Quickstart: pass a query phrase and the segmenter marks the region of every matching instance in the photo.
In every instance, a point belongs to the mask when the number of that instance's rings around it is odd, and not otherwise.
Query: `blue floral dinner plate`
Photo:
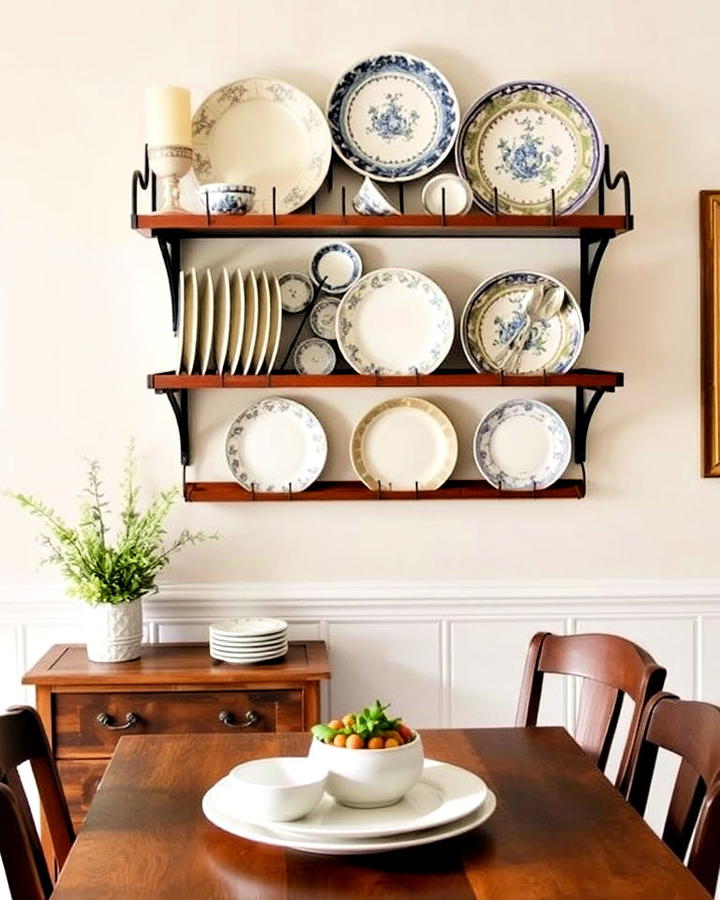
[[[489,483],[504,490],[530,490],[547,488],[560,478],[569,464],[571,455],[571,438],[566,424],[556,411],[544,403],[530,399],[514,399],[500,404],[489,412],[478,425],[474,439],[474,456],[477,468]]]
[[[555,210],[557,214],[569,214],[580,208],[595,190],[602,170],[604,152],[599,128],[587,107],[571,94],[558,86],[543,81],[519,81],[501,85],[478,99],[464,116],[455,152],[457,171],[470,183],[477,203],[486,212],[494,213],[494,189],[498,189],[498,212],[510,214],[547,215],[552,211],[552,191],[555,190]]]
[[[334,147],[339,155],[352,169],[382,181],[405,181],[423,176],[439,165],[452,149],[460,124],[459,107],[453,89],[445,77],[430,63],[409,54],[388,52],[365,59],[344,73],[331,91],[327,106],[327,115]]]
[[[474,289],[465,305],[461,319],[460,332],[463,349],[467,358],[477,372],[492,372],[505,371],[512,374],[561,373],[569,371],[575,363],[583,346],[584,328],[580,307],[569,289],[557,279],[547,274],[524,270],[513,270],[491,276]],[[527,325],[528,294],[538,286],[545,291],[561,288],[565,294],[562,305],[555,315],[547,319],[532,319],[521,349],[510,366],[506,361],[508,347],[516,340],[521,329]]]

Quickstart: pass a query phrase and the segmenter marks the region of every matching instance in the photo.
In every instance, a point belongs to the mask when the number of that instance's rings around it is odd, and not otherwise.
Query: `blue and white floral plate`
[[[579,305],[568,288],[552,276],[536,272],[522,270],[504,272],[486,279],[471,294],[463,310],[460,328],[463,349],[470,363],[477,372],[506,370],[516,374],[529,374],[541,372],[562,373],[571,369],[580,354],[584,336],[583,320]],[[508,369],[501,362],[508,346],[525,323],[528,293],[536,283],[548,289],[559,287],[565,291],[564,301],[557,314],[548,320],[533,320],[528,335],[512,369]]]
[[[555,191],[556,214],[571,214],[586,202],[595,189],[602,170],[604,150],[599,129],[588,108],[571,94],[558,86],[543,81],[517,81],[497,87],[477,100],[464,116],[455,152],[457,171],[470,183],[477,203],[486,212],[494,213],[494,188],[498,188],[498,212],[510,214],[547,215],[552,211],[551,190]]]
[[[338,309],[341,301],[336,297],[329,296],[322,297],[316,301],[310,313],[309,320],[310,326],[315,335],[326,340],[336,340],[336,326]]]
[[[457,135],[460,119],[458,103],[453,90],[446,78],[430,63],[406,53],[388,52],[365,59],[345,72],[331,91],[327,106],[327,114],[333,143],[338,154],[352,169],[382,181],[405,181],[423,176],[440,164],[450,151]]]
[[[294,353],[293,360],[296,372],[301,375],[329,375],[334,370],[336,363],[336,355],[331,345],[325,340],[318,338],[309,338],[298,345]]]
[[[504,490],[530,490],[547,488],[560,478],[568,466],[571,456],[571,438],[566,424],[554,409],[542,402],[530,399],[514,399],[500,404],[489,412],[480,422],[474,436],[474,456],[476,464],[484,478],[495,487]]]
[[[330,163],[332,149],[328,125],[321,111],[310,97],[288,83],[269,78],[249,77],[223,86],[206,98],[195,113],[192,123],[194,170],[199,183],[234,182],[254,185],[256,190],[252,213],[271,214],[273,210],[273,187],[276,191],[275,211],[280,214],[289,213],[306,203],[322,185]]]
[[[304,490],[319,476],[325,464],[327,452],[327,439],[321,423],[308,408],[295,401],[279,397],[269,397],[255,403],[243,411],[231,424],[226,439],[226,458],[232,476],[247,490],[272,493]]]
[[[321,285],[323,291],[330,294],[342,294],[362,275],[362,260],[357,251],[350,245],[341,241],[335,241],[318,247],[310,262],[310,274],[314,284]]]
[[[426,374],[435,370],[444,360],[452,346],[454,331],[454,318],[452,308],[446,296],[437,284],[420,272],[401,268],[384,268],[370,272],[353,285],[343,297],[337,314],[337,340],[343,356],[356,372],[363,374],[400,375]]]

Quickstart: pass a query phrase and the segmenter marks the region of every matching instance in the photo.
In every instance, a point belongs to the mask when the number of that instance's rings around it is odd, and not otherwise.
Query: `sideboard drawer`
[[[303,730],[303,691],[297,690],[270,690],[199,692],[151,692],[58,693],[54,697],[54,745],[56,758],[109,757],[120,736],[138,734],[216,732],[236,729],[240,731],[280,731]]]

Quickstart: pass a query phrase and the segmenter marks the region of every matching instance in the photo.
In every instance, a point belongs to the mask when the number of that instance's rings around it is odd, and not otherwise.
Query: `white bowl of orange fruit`
[[[388,806],[398,802],[415,784],[422,774],[424,759],[422,742],[419,734],[402,722],[401,718],[389,718],[386,713],[389,705],[382,705],[378,699],[374,705],[323,724],[313,725],[309,756],[328,770],[328,778],[324,789],[342,805],[360,808],[371,808]]]

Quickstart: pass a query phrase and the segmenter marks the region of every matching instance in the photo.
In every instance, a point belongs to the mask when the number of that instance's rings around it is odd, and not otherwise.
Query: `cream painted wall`
[[[4,119],[0,147],[0,422],[0,484],[38,493],[71,514],[87,455],[100,457],[114,481],[128,434],[137,436],[145,485],[154,488],[179,479],[176,433],[167,403],[144,389],[145,373],[169,367],[174,357],[164,270],[156,247],[129,229],[129,181],[143,142],[143,89],[152,82],[191,86],[195,106],[216,86],[247,74],[272,74],[298,85],[321,103],[344,66],[371,52],[397,47],[433,60],[452,81],[463,109],[489,87],[515,77],[542,77],[562,84],[582,97],[595,112],[617,165],[629,169],[638,230],[610,247],[597,284],[593,324],[581,361],[626,371],[627,387],[602,402],[590,435],[589,496],[584,502],[518,503],[471,502],[411,504],[187,505],[177,509],[176,524],[221,531],[222,541],[179,557],[167,574],[170,582],[476,580],[714,579],[717,575],[716,533],[720,484],[699,478],[698,290],[697,191],[720,183],[720,129],[717,125],[717,76],[708,64],[714,57],[720,10],[715,0],[694,0],[681,9],[674,0],[517,2],[493,9],[472,0],[341,3],[337,2],[138,2],[109,5],[80,0],[56,3],[5,4],[0,32],[0,107]],[[505,266],[545,268],[576,284],[576,247],[539,241],[429,243],[361,241],[367,264],[416,265],[437,278],[459,307],[475,283]],[[252,398],[238,392],[198,397],[194,442],[199,474],[223,476],[222,441],[227,422]],[[36,572],[35,523],[1,503],[0,583],[8,585],[55,579],[51,571]],[[344,442],[355,417],[377,400],[377,393],[305,393],[336,439],[329,465],[335,475],[348,472]],[[255,262],[282,270],[302,263],[307,246],[254,244],[247,252],[233,242],[192,249],[195,263]],[[471,471],[469,436],[479,414],[498,398],[495,394],[429,391],[457,420],[463,445],[459,471]],[[567,405],[568,395],[539,394]]]

